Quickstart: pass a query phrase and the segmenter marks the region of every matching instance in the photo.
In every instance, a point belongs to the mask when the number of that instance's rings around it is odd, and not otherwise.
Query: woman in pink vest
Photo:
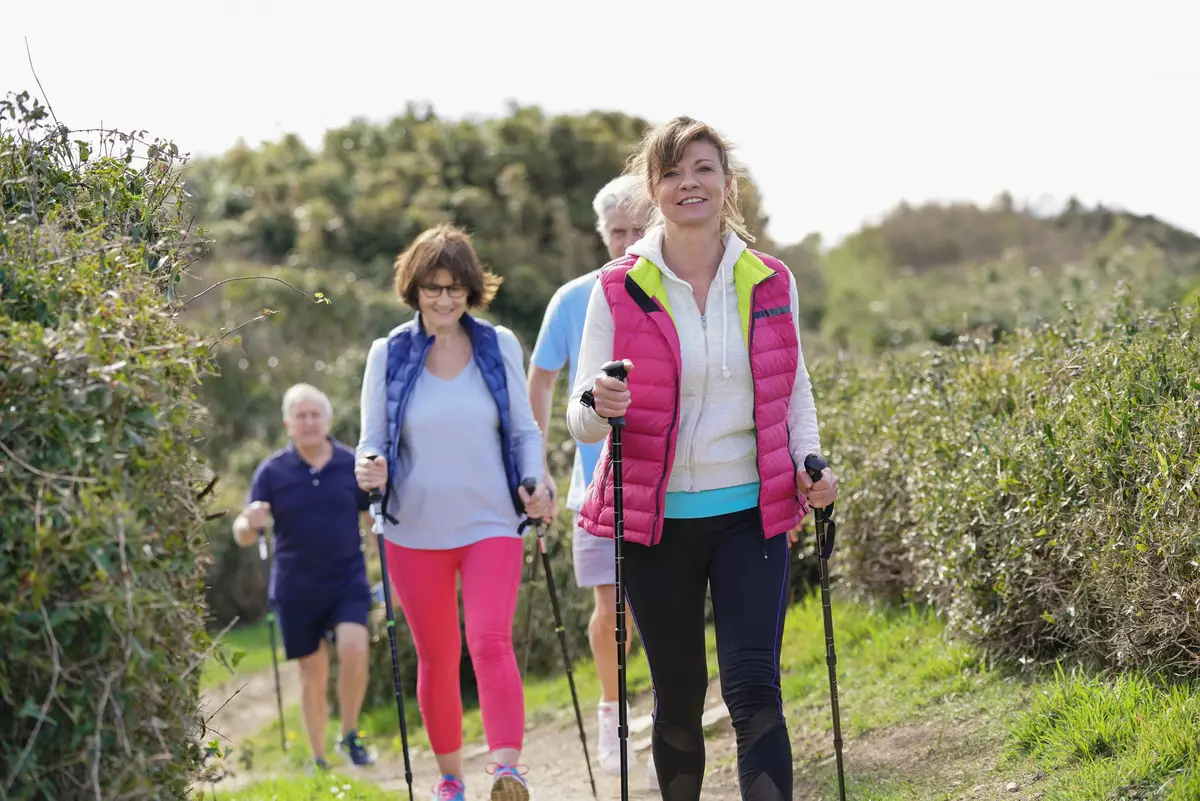
[[[625,587],[630,609],[647,654],[655,692],[652,749],[662,796],[667,801],[699,800],[705,760],[701,719],[708,682],[705,652],[705,595],[711,590],[723,698],[737,734],[740,786],[745,799],[792,799],[792,759],[780,694],[779,654],[788,594],[788,533],[810,510],[835,501],[838,480],[829,470],[815,486],[801,467],[805,455],[820,452],[817,418],[799,340],[797,288],[792,274],[779,260],[747,248],[748,234],[738,206],[738,177],[725,140],[708,125],[681,116],[648,133],[632,163],[654,208],[655,225],[624,256],[603,267],[590,299],[567,423],[573,437],[587,443],[607,439],[609,417],[624,415],[623,454]],[[579,526],[598,536],[613,536],[613,486],[607,442],[579,517]],[[626,360],[627,383],[605,376],[600,367],[612,359]]]

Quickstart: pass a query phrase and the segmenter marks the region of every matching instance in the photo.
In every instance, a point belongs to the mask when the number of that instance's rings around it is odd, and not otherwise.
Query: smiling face
[[[449,326],[457,324],[468,310],[488,306],[504,279],[487,271],[480,262],[466,231],[447,222],[423,231],[397,258],[394,264],[394,285],[397,296],[409,308],[419,312],[422,328],[448,330]]]
[[[418,288],[419,310],[424,325],[430,330],[444,330],[458,324],[467,306],[468,287],[455,281],[451,272],[445,268],[439,267],[419,282]]]
[[[705,139],[695,139],[686,145],[677,164],[665,165],[653,193],[655,202],[668,225],[683,227],[719,227],[722,210],[732,178],[722,168],[721,153],[715,145]]]
[[[665,224],[667,234],[681,226],[718,236],[733,233],[747,241],[754,241],[741,212],[739,201],[739,183],[746,179],[746,170],[732,159],[732,146],[711,126],[688,116],[679,116],[661,124],[644,135],[637,153],[631,159],[627,173],[639,176],[653,201],[652,222]]]

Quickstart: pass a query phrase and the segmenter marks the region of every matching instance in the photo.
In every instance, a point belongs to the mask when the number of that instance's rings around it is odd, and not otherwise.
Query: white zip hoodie
[[[663,228],[657,225],[626,251],[629,255],[643,256],[660,269],[681,346],[680,406],[677,446],[667,492],[695,492],[736,486],[758,481],[752,383],[748,354],[738,314],[733,266],[747,245],[732,231],[724,237],[725,252],[708,292],[705,316],[700,313],[689,283],[678,277],[666,264],[661,251]],[[583,392],[591,388],[604,363],[628,356],[613,353],[614,321],[599,280],[590,295],[582,337],[575,383],[568,405],[567,422],[571,436],[587,444],[605,439],[610,429],[605,419],[579,402]],[[800,347],[798,367],[789,405],[790,453],[799,467],[808,453],[820,453],[819,433],[810,381]],[[787,270],[791,308],[799,339],[798,296],[794,276]]]

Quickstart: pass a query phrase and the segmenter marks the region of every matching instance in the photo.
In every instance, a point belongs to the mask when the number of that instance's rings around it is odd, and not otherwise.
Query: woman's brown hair
[[[504,278],[488,272],[480,262],[467,233],[462,229],[449,223],[442,223],[421,233],[396,259],[394,265],[394,286],[396,294],[405,305],[414,310],[419,308],[420,287],[440,268],[447,269],[455,283],[467,289],[467,308],[485,308],[494,298]]]

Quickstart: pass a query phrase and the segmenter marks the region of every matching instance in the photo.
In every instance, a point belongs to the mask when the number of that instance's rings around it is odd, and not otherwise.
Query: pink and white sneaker
[[[452,775],[446,773],[435,786],[432,801],[465,801],[465,787],[462,780]]]
[[[514,766],[494,763],[488,766],[487,771],[494,777],[489,797],[490,801],[530,801],[530,791],[523,775],[528,769],[524,766]]]

